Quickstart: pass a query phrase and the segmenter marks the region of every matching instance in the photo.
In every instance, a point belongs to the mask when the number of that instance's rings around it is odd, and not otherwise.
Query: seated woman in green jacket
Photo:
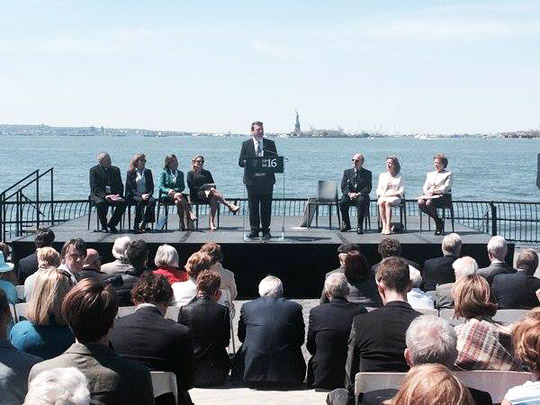
[[[196,216],[192,211],[187,199],[180,193],[185,189],[184,176],[183,172],[178,170],[178,162],[177,157],[173,154],[165,156],[165,160],[164,169],[160,175],[158,184],[159,190],[159,199],[164,202],[171,202],[176,205],[179,217],[179,230],[186,230],[184,218],[186,214],[188,219],[188,224],[192,221],[196,221]]]

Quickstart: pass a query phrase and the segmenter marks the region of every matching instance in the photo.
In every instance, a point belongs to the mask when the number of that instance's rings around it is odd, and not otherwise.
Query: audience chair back
[[[439,313],[439,317],[440,317],[446,320],[453,326],[455,326],[461,324],[465,322],[465,319],[463,318],[454,319],[454,309],[452,308],[442,308]]]
[[[28,303],[19,303],[15,305],[16,321],[17,322],[25,320],[27,320],[27,317]]]
[[[235,338],[233,321],[234,313],[234,306],[233,308],[230,292],[230,290],[226,289],[220,289],[221,293],[221,296],[218,303],[225,306],[229,309],[229,323],[231,339],[230,338],[229,350],[232,344],[232,351],[233,352],[229,351],[230,355],[236,353],[234,336]]]
[[[165,318],[168,319],[172,320],[176,322],[178,321],[179,312],[181,307],[175,306],[169,306],[166,311]]]
[[[10,303],[9,306],[13,322],[16,323],[18,321],[16,315],[16,313],[14,305]]]
[[[439,315],[439,313],[437,309],[431,308],[412,308],[416,311],[419,312],[424,315],[430,315],[438,317]]]
[[[178,393],[176,376],[173,372],[157,371],[151,371],[151,376],[154,395],[155,398],[164,394],[169,393],[173,393],[175,399],[175,403],[178,404]]]
[[[509,389],[516,386],[524,384],[527,381],[535,381],[536,379],[535,375],[527,372],[505,371],[483,370],[477,370],[473,371],[456,371],[452,373],[461,380],[466,385],[471,388],[487,392],[491,395],[493,403],[499,403],[503,400],[504,396]]]
[[[509,324],[514,323],[520,320],[525,317],[529,310],[521,309],[506,309],[502,310],[498,310],[494,317],[493,315],[493,320],[504,323]]]
[[[24,286],[25,285],[17,285],[16,288],[17,294],[17,298],[21,301],[25,301]]]
[[[134,313],[136,309],[136,306],[126,306],[122,307],[119,307],[118,309],[117,318],[120,318]]]
[[[402,372],[358,372],[355,377],[355,388],[354,386],[355,397],[362,393],[385,389],[399,389],[400,385],[406,374]]]

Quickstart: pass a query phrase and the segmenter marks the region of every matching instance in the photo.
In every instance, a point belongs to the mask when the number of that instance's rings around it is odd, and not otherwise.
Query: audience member
[[[367,312],[364,306],[358,303],[349,302],[347,298],[349,293],[349,284],[345,275],[340,273],[333,273],[325,280],[324,293],[327,298],[328,302],[315,307],[310,311],[307,344],[307,350],[313,355],[309,361],[307,383],[309,387],[328,389],[342,387],[345,380],[345,367],[347,356],[347,344],[350,333],[352,321],[355,315]]]
[[[3,253],[5,261],[10,261],[11,249],[8,243],[0,242],[0,252]]]
[[[181,306],[186,305],[189,301],[195,297],[197,293],[196,288],[196,280],[200,272],[210,269],[211,263],[211,259],[208,254],[201,252],[194,252],[189,258],[185,266],[189,279],[183,282],[175,282],[172,286],[174,297],[174,306]]]
[[[484,268],[480,268],[477,273],[480,276],[484,277],[491,286],[494,277],[499,274],[509,274],[517,272],[512,267],[505,262],[508,250],[506,240],[501,236],[494,236],[489,240],[487,247],[488,257],[490,261],[490,265]]]
[[[424,288],[425,291],[431,291],[435,290],[437,285],[455,282],[454,271],[452,265],[457,258],[460,256],[462,241],[459,235],[455,233],[450,233],[444,237],[441,246],[443,254],[443,257],[432,258],[424,262],[423,270]]]
[[[53,268],[57,268],[60,266],[61,262],[60,256],[57,251],[50,247],[41,247],[43,248],[38,248],[36,252],[38,260],[38,270],[34,273],[27,277],[24,283],[24,292],[25,300],[29,302],[33,292],[34,286],[38,276],[44,271]]]
[[[186,305],[180,308],[178,322],[188,327],[191,335],[196,368],[195,386],[200,387],[222,385],[226,379],[231,367],[230,360],[226,350],[230,340],[230,320],[228,308],[217,303],[220,296],[220,275],[213,271],[205,270],[198,275],[196,284],[197,288],[197,296]]]
[[[268,276],[259,283],[259,298],[246,303],[242,306],[238,329],[239,340],[243,343],[235,357],[231,379],[245,382],[251,385],[260,386],[285,386],[300,385],[304,379],[306,367],[301,350],[304,339],[304,324],[301,305],[297,303],[282,298],[283,286],[280,278]]]
[[[99,253],[96,249],[88,248],[86,251],[86,257],[84,262],[82,271],[78,275],[79,280],[90,277],[95,278],[102,280],[108,276],[107,274],[101,271],[101,258]]]
[[[18,405],[22,403],[26,394],[28,377],[31,367],[43,359],[36,356],[24,353],[14,348],[10,343],[8,339],[8,326],[11,322],[12,318],[8,300],[4,291],[0,289],[0,391],[1,395],[0,402],[6,405]]]
[[[133,314],[117,319],[111,334],[111,343],[116,353],[124,357],[142,362],[152,370],[172,371],[176,374],[180,400],[180,404],[191,404],[188,390],[193,387],[194,374],[192,346],[188,328],[164,317],[172,297],[172,290],[166,279],[161,275],[153,273],[145,273],[137,282],[131,292],[133,303],[138,307]],[[167,398],[158,398],[157,403],[167,403]]]
[[[16,275],[14,270],[12,269],[11,271],[7,271],[2,274],[0,274],[0,278],[5,281],[7,281],[14,285],[18,285],[17,275]],[[2,242],[0,242],[0,253],[3,253],[4,260],[4,264],[6,262],[10,262],[11,264],[11,250],[10,246],[6,243]]]
[[[137,282],[143,273],[147,270],[148,254],[148,249],[145,241],[140,239],[131,242],[130,245],[125,253],[128,261],[132,266],[128,271],[116,274],[121,276],[122,280],[122,285],[115,288],[116,293],[118,294],[120,306],[132,306],[131,297],[131,291],[136,282]]]
[[[206,243],[201,247],[200,251],[205,253],[209,255],[211,259],[211,265],[210,270],[214,271],[220,275],[221,280],[220,289],[229,290],[231,300],[235,300],[237,296],[237,288],[235,280],[235,276],[233,272],[223,267],[222,264],[223,258],[222,249],[220,245],[215,243]]]
[[[421,286],[423,281],[419,270],[411,266],[409,268],[410,274],[410,278],[412,285],[411,291],[407,292],[407,300],[413,309],[434,309],[434,301],[432,297],[425,292],[421,290]]]
[[[516,262],[517,272],[512,274],[499,274],[493,277],[492,288],[499,305],[499,309],[509,309],[532,308],[538,306],[538,302],[535,293],[540,287],[540,279],[534,277],[539,261],[537,253],[531,249],[523,249],[519,254]]]
[[[27,320],[18,322],[13,326],[10,336],[11,343],[18,349],[24,352],[48,359],[58,356],[75,342],[73,334],[67,325],[61,311],[62,301],[72,287],[71,277],[65,272],[58,269],[51,268],[41,271],[37,278],[27,310]]]
[[[374,278],[369,276],[370,268],[366,258],[362,253],[356,250],[352,250],[346,254],[343,267],[345,276],[349,284],[349,301],[359,303],[368,307],[380,307],[381,303]],[[323,287],[320,303],[328,303],[328,298]]]
[[[522,385],[511,388],[505,395],[501,405],[520,404],[536,404],[540,403],[540,376],[540,309],[536,308],[529,312],[526,317],[514,325],[512,336],[513,345],[516,355],[522,362],[528,366],[531,372],[535,374],[535,381],[527,381]]]
[[[14,265],[5,261],[3,252],[0,252],[0,290],[4,291],[7,297],[9,302],[14,305],[18,302],[17,293],[15,286],[11,281],[7,281],[12,279],[11,274],[14,268]]]
[[[30,383],[40,372],[61,367],[75,367],[84,374],[88,381],[92,402],[98,403],[115,404],[126,403],[135,405],[139,404],[143,405],[154,404],[154,400],[151,377],[148,369],[139,363],[115,355],[109,347],[109,338],[118,309],[118,302],[117,297],[112,288],[97,280],[87,278],[78,283],[68,294],[65,298],[62,305],[62,313],[77,340],[68,350],[58,357],[39,363],[32,368],[29,379]]]
[[[398,239],[387,237],[383,238],[378,246],[378,252],[382,260],[389,257],[397,257],[404,261],[410,266],[414,267],[419,270],[421,270],[420,266],[415,262],[407,259],[401,256],[401,245]],[[380,262],[371,267],[371,276],[374,280]]]
[[[33,379],[29,386],[29,390],[23,405],[90,405],[90,394],[86,377],[78,370],[74,367],[58,368],[42,372]]]
[[[126,255],[127,250],[130,246],[131,240],[128,235],[115,239],[112,250],[112,254],[115,259],[113,262],[102,264],[101,271],[107,274],[112,275],[119,273],[123,273],[127,271],[131,270],[132,266],[129,262]]]
[[[407,294],[411,288],[411,284],[408,264],[396,257],[391,257],[383,260],[377,270],[376,279],[379,292],[384,306],[369,313],[355,316],[352,324],[346,368],[346,386],[352,393],[356,373],[360,371],[407,371],[408,367],[404,357],[405,343],[405,333],[410,324],[420,313],[416,312],[407,302]]]
[[[497,312],[497,305],[488,283],[483,277],[476,275],[465,277],[456,282],[453,291],[456,318],[465,318],[466,322],[455,327],[458,337],[458,357],[455,364],[464,370],[518,370],[520,366],[512,355],[510,338],[511,327],[506,327],[494,322],[491,318]]]
[[[344,274],[344,265],[345,259],[348,253],[353,250],[360,251],[360,247],[358,245],[351,243],[344,243],[339,245],[337,249],[338,255],[338,259],[340,266],[332,271],[326,273],[325,279],[330,275],[335,273],[339,273]]]
[[[17,266],[17,269],[19,284],[24,284],[25,279],[29,276],[34,273],[38,270],[38,261],[36,252],[35,252],[25,257],[20,259]],[[36,249],[46,247],[52,247],[55,238],[55,234],[52,230],[45,228],[39,228],[36,232],[34,240],[34,244]]]
[[[456,281],[464,277],[471,275],[475,275],[478,269],[478,265],[475,259],[469,256],[465,256],[454,261],[452,265]],[[437,308],[452,308],[454,305],[454,301],[452,295],[452,290],[455,283],[451,283],[441,284],[436,286],[436,304]]]
[[[79,238],[75,239],[71,239],[65,242],[61,250],[60,257],[61,255],[61,264],[58,268],[67,272],[70,276],[72,283],[76,284],[78,280],[76,277],[83,267],[86,256],[86,244],[82,239]]]
[[[187,272],[179,268],[179,256],[177,250],[169,245],[165,244],[158,247],[154,260],[155,264],[158,268],[154,272],[154,273],[163,275],[171,285],[176,282],[188,281],[188,276]]]

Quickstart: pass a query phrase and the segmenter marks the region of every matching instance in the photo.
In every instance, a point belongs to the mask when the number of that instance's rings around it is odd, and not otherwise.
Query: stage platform
[[[257,296],[257,284],[265,275],[272,274],[282,278],[286,296],[298,298],[314,298],[320,295],[325,273],[339,266],[336,249],[342,243],[355,243],[360,245],[371,266],[381,260],[376,248],[384,236],[377,232],[375,224],[361,236],[353,230],[343,233],[336,228],[330,229],[321,225],[327,225],[328,217],[320,218],[318,228],[299,228],[300,217],[290,216],[285,217],[284,238],[281,238],[282,217],[274,217],[272,224],[272,240],[244,240],[242,216],[222,215],[219,231],[209,231],[207,217],[200,218],[200,229],[196,231],[178,231],[178,217],[170,217],[168,230],[136,234],[125,230],[117,234],[109,234],[87,230],[87,217],[83,216],[52,228],[56,235],[55,248],[59,249],[67,239],[79,237],[100,252],[105,262],[113,260],[111,253],[112,244],[118,236],[127,235],[134,239],[144,239],[149,246],[151,259],[159,245],[167,243],[176,247],[182,263],[204,243],[214,242],[222,245],[225,267],[235,272],[240,298],[251,298]],[[391,236],[401,241],[403,256],[422,265],[424,260],[441,255],[440,245],[443,237],[434,235],[433,230],[420,233],[418,217],[407,217],[408,230]],[[472,255],[481,267],[488,264],[486,245],[491,236],[457,224],[455,230],[463,239],[463,255]],[[34,251],[33,236],[26,236],[13,241],[13,254],[15,261]],[[509,245],[508,262],[512,263],[514,245]]]

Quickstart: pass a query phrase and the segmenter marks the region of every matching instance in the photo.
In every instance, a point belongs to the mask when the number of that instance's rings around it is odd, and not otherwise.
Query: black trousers
[[[95,195],[91,195],[91,199],[96,207],[99,220],[102,228],[107,228],[107,213],[110,206],[114,206],[115,208],[112,216],[109,222],[109,226],[117,226],[126,208],[126,204],[125,200],[115,201],[110,201],[102,198]]]
[[[358,228],[363,228],[363,224],[365,215],[369,207],[370,200],[369,196],[359,195],[356,200],[351,200],[347,195],[343,195],[339,203],[342,216],[343,223],[348,226],[350,225],[349,207],[353,205],[357,207]]]
[[[151,223],[155,222],[155,203],[156,205],[155,199],[151,196],[147,201],[143,200],[139,197],[135,196],[129,203],[135,204],[135,217],[134,224],[139,225],[143,219],[144,214],[144,223]]]
[[[273,187],[265,188],[254,186],[246,186],[248,195],[248,201],[250,225],[252,231],[258,232],[260,231],[269,233],[271,220],[271,211],[273,191]]]

